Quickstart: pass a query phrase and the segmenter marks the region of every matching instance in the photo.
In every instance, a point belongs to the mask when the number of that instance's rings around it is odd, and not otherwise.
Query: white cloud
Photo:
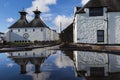
[[[26,66],[26,71],[30,72],[31,70],[32,72],[32,68],[35,66],[32,64],[28,63]]]
[[[59,51],[58,51],[56,55],[56,57],[54,61],[54,62],[58,68],[64,68],[69,67],[73,67],[74,66],[73,62],[74,63],[70,58]]]
[[[28,22],[29,21],[33,20],[34,16],[31,14],[27,14],[26,19],[27,17]]]
[[[32,6],[26,9],[28,11],[26,12],[31,12],[35,10],[36,8],[37,6],[39,10],[43,12],[47,12],[50,11],[49,5],[51,5],[56,4],[56,0],[35,0],[33,1],[32,2]]]
[[[73,19],[73,17],[71,16],[59,15],[53,20],[53,22],[55,25],[55,27],[56,25],[58,29],[56,30],[58,30],[61,22],[62,25],[62,30],[66,28],[66,27],[72,23]]]
[[[49,17],[54,16],[52,14],[48,13],[49,14],[44,14],[43,17]]]
[[[41,20],[48,21],[52,21],[52,19],[53,15],[49,13],[45,14],[43,14],[41,18],[43,19]]]
[[[26,9],[26,10],[29,14],[28,16],[27,14],[27,19],[30,20],[34,19],[33,18],[33,12],[32,11],[36,10],[37,7],[41,12],[49,12],[50,10],[49,5],[53,5],[56,4],[57,0],[35,0],[33,1],[32,2],[32,6]]]
[[[10,23],[14,22],[16,20],[13,18],[7,18],[6,21]]]
[[[81,4],[82,2],[82,5],[84,5],[90,0],[82,0]]]
[[[6,65],[10,68],[11,68],[15,65],[12,63],[10,63]]]
[[[49,72],[42,72],[37,74],[33,72],[30,72],[25,75],[27,75],[32,76],[33,80],[46,80],[50,78],[51,73]]]

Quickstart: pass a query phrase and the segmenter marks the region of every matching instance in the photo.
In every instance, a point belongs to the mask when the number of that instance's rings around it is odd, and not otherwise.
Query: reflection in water
[[[19,69],[15,69],[15,70],[20,72],[22,76],[23,74],[24,76],[22,79],[20,75],[17,76],[19,76],[18,78],[20,79],[15,79],[15,77],[13,77],[10,79],[8,80],[14,80],[12,79],[19,80],[86,80],[82,77],[79,78],[74,75],[76,74],[73,60],[72,60],[61,51],[52,50],[48,50],[44,48],[45,49],[35,49],[31,51],[27,51],[13,52],[8,53],[8,58],[11,59],[13,60],[11,61],[15,61],[11,64],[10,62],[9,65],[13,66],[14,67],[18,66],[19,64]],[[3,78],[1,79],[7,80],[9,79]],[[13,65],[16,63],[18,65]],[[9,69],[8,72],[9,74]],[[16,74],[18,74],[17,72]]]
[[[103,80],[112,80],[113,77],[115,79],[113,80],[119,80],[120,78],[118,75],[120,75],[119,72],[120,74],[120,56],[118,55],[109,54],[105,53],[90,52],[78,51],[74,51],[74,59],[77,72],[77,76],[84,76],[88,78],[88,80],[94,80],[97,78],[95,77],[99,78],[103,77]],[[91,79],[91,77],[94,77],[95,79]],[[117,79],[116,78],[117,76]]]
[[[45,61],[46,58],[50,56],[50,55],[55,53],[55,51],[51,51],[44,49],[36,49],[32,51],[15,52],[10,52],[9,54],[9,58],[12,58],[15,62],[16,63],[19,65],[20,65],[20,70],[21,74],[25,74],[26,72],[26,65],[29,63],[33,64],[35,67],[35,73],[40,73],[41,72],[40,69],[41,64]]]
[[[85,80],[85,78],[88,80],[120,80],[120,56],[118,55],[109,54],[105,53],[90,52],[78,51],[67,51],[49,50],[45,48],[43,49],[35,49],[31,51],[26,51],[12,52],[4,54],[0,54],[0,62],[1,60],[0,67],[0,80]]]

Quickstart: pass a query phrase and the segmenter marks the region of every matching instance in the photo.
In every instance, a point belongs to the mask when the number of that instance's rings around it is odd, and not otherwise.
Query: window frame
[[[41,33],[43,30],[43,28],[41,28]]]
[[[18,32],[20,32],[20,29],[18,29]]]
[[[27,32],[27,29],[25,29],[25,32]]]
[[[33,32],[35,32],[35,29],[33,29]]]
[[[12,28],[10,31],[11,32],[13,32]]]

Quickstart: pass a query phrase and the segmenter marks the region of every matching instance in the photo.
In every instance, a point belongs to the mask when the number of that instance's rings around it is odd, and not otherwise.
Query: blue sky
[[[7,31],[9,26],[16,22],[19,18],[19,14],[18,12],[24,8],[28,13],[27,17],[28,21],[31,21],[32,20],[34,16],[32,12],[32,11],[36,9],[37,6],[38,8],[41,12],[42,12],[41,17],[44,22],[50,27],[54,29],[57,29],[59,25],[59,22],[62,22],[63,26],[64,27],[68,26],[72,21],[74,9],[75,6],[80,6],[84,3],[81,1],[86,1],[84,0],[56,0],[0,0],[0,11],[1,9],[0,14],[0,32],[4,32]]]

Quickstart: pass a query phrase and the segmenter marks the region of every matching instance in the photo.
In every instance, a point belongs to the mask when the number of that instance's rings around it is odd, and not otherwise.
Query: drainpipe
[[[108,24],[108,12],[106,12],[106,19],[103,20],[106,21],[107,25],[107,44],[109,44],[109,35]]]
[[[106,12],[107,24],[107,44],[109,44],[109,35],[108,24],[108,12]]]
[[[106,16],[107,28],[107,44],[109,44],[109,31],[108,27],[109,29],[108,22],[108,11],[106,12]],[[108,58],[108,73],[110,72],[110,62],[109,61],[110,61],[109,57],[109,53],[107,54]],[[108,74],[108,75],[109,75],[110,74]]]

